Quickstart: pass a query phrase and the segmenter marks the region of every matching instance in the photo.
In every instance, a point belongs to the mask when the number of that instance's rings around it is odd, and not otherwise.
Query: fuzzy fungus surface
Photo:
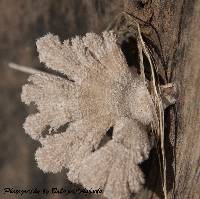
[[[34,139],[39,141],[42,145],[36,152],[35,156],[39,167],[45,172],[58,172],[65,168],[69,170],[67,174],[70,181],[82,184],[85,188],[92,189],[102,189],[104,196],[110,199],[122,199],[129,198],[131,193],[138,191],[144,182],[144,177],[138,165],[138,164],[147,159],[151,148],[146,130],[146,126],[153,121],[155,109],[149,93],[142,78],[137,74],[131,71],[126,62],[121,50],[116,42],[116,35],[112,32],[104,32],[102,36],[92,33],[88,33],[82,37],[76,37],[61,43],[58,37],[51,34],[49,34],[37,40],[37,47],[39,54],[40,61],[44,63],[49,68],[64,74],[67,78],[60,75],[56,75],[43,73],[34,74],[29,77],[27,84],[23,86],[21,98],[23,102],[27,104],[34,103],[37,105],[37,113],[29,115],[26,119],[24,126],[25,131]],[[106,136],[107,131],[113,126],[113,133],[112,138],[102,143]],[[67,128],[58,132],[61,127],[68,124]],[[43,134],[46,128],[46,135]]]

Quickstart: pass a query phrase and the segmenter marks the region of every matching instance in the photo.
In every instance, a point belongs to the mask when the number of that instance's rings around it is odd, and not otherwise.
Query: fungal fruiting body
[[[104,32],[102,36],[93,33],[89,33],[82,37],[76,37],[61,43],[58,37],[51,34],[47,34],[36,42],[40,60],[49,68],[65,75],[67,78],[60,75],[47,74],[43,72],[31,75],[28,80],[28,84],[24,85],[22,91],[22,101],[29,105],[32,101],[37,107],[37,113],[28,116],[24,124],[25,131],[34,139],[38,140],[42,146],[36,151],[36,158],[39,167],[45,172],[59,172],[63,168],[67,168],[69,171],[67,175],[70,181],[82,184],[85,188],[92,189],[102,189],[104,195],[110,199],[122,199],[129,198],[130,194],[139,190],[144,182],[144,177],[138,165],[147,158],[151,147],[149,141],[146,129],[146,126],[153,121],[155,109],[149,93],[142,78],[137,74],[133,73],[128,66],[124,57],[119,47],[116,42],[116,35],[112,32]],[[113,126],[113,133],[111,139],[105,140],[106,132]],[[68,123],[68,127],[62,131],[61,127]],[[44,135],[45,128],[49,131]]]

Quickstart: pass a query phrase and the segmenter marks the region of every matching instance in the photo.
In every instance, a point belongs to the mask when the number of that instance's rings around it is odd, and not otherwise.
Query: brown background
[[[35,44],[36,39],[49,32],[57,34],[63,39],[68,38],[77,34],[83,34],[89,31],[99,32],[103,30],[118,11],[122,8],[120,1],[86,0],[6,0],[0,0],[0,186],[1,190],[0,194],[0,198],[20,198],[19,195],[3,195],[3,187],[24,188],[34,188],[32,187],[45,188],[69,186],[65,173],[55,175],[51,174],[45,174],[38,168],[34,158],[34,154],[39,144],[32,140],[23,130],[22,125],[27,114],[28,109],[20,100],[21,87],[26,82],[28,75],[8,68],[8,62],[13,62],[31,67],[42,68],[39,62]],[[78,195],[69,194],[66,198],[78,198]],[[31,198],[31,195],[28,195],[24,198]],[[79,198],[85,198],[82,194]],[[61,198],[65,198],[62,194]]]

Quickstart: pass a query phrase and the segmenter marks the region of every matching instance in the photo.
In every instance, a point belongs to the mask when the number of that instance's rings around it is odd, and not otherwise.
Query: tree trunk
[[[0,32],[0,62],[2,66],[2,70],[0,74],[0,82],[1,96],[0,103],[1,117],[0,125],[2,132],[0,141],[1,145],[1,164],[0,182],[4,186],[24,187],[39,186],[43,187],[62,186],[70,186],[62,175],[55,176],[51,175],[44,175],[36,166],[34,159],[34,153],[38,144],[31,140],[22,130],[22,126],[25,116],[25,109],[20,103],[20,88],[26,82],[27,76],[11,70],[7,68],[7,62],[11,61],[30,66],[42,67],[38,61],[35,46],[35,40],[42,35],[51,32],[57,34],[63,39],[90,31],[99,32],[103,31],[121,11],[125,11],[134,16],[141,25],[141,30],[145,38],[147,45],[151,46],[153,51],[155,50],[157,58],[161,60],[158,67],[163,67],[167,74],[168,80],[176,83],[178,90],[178,96],[176,105],[168,108],[165,113],[166,119],[165,123],[166,129],[165,144],[167,163],[167,180],[168,198],[173,199],[196,199],[200,198],[199,164],[200,146],[200,54],[200,1],[194,0],[189,1],[183,0],[113,0],[109,1],[105,0],[62,0],[58,1],[50,0],[29,0],[25,1],[21,0],[0,0],[0,6],[1,14],[0,23],[1,27]],[[142,166],[146,174],[146,184],[143,189],[133,197],[140,199],[155,198],[163,198],[157,154],[153,149],[149,160],[145,162]],[[79,198],[71,194],[65,198]],[[1,197],[6,199],[6,194]],[[10,146],[9,150],[6,146]]]
[[[151,25],[155,28],[159,35],[163,53],[164,65],[167,71],[170,81],[177,83],[178,92],[178,96],[176,105],[169,108],[166,112],[166,129],[165,146],[167,162],[167,179],[168,197],[185,199],[190,198],[200,198],[200,182],[199,178],[200,172],[200,163],[199,159],[200,155],[200,136],[199,132],[200,128],[200,25],[199,21],[200,15],[200,1],[187,1],[183,0],[179,1],[172,1],[166,0],[162,1],[152,0],[151,3],[141,4],[144,7],[140,10],[134,8],[137,6],[130,1],[126,1],[127,5],[127,10],[134,15],[146,21],[149,20]],[[147,180],[147,187],[138,196],[138,198],[158,198],[157,196],[163,197],[160,193],[160,182],[157,178],[157,174],[158,170],[151,168],[150,174]],[[148,38],[153,38],[152,33],[150,33]],[[158,42],[154,41],[155,45],[159,46]],[[151,191],[147,188],[151,187]],[[156,191],[153,194],[152,190]]]

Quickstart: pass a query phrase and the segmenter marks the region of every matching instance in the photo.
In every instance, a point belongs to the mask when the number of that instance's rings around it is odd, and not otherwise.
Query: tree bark
[[[195,0],[191,1],[171,1],[167,0],[161,1],[152,0],[150,4],[143,4],[143,9],[148,11],[135,10],[136,6],[130,1],[126,1],[127,5],[127,11],[146,21],[151,20],[150,24],[155,28],[159,35],[163,53],[164,65],[168,73],[169,81],[175,82],[177,84],[178,92],[178,96],[176,105],[169,108],[166,112],[166,129],[165,146],[167,162],[167,178],[168,198],[179,198],[183,199],[190,198],[200,198],[200,182],[199,178],[200,172],[199,162],[200,152],[200,136],[199,132],[200,128],[200,48],[200,25],[199,21],[200,13],[200,1]],[[155,169],[151,168],[150,174],[147,180],[147,186],[149,182],[155,192],[151,193],[152,190],[144,189],[138,196],[138,198],[152,198],[163,197],[160,193],[160,182],[156,176]],[[159,45],[157,41],[153,39],[152,31],[149,34],[149,39],[153,41],[155,45],[159,48]],[[154,186],[151,185],[155,182]]]

